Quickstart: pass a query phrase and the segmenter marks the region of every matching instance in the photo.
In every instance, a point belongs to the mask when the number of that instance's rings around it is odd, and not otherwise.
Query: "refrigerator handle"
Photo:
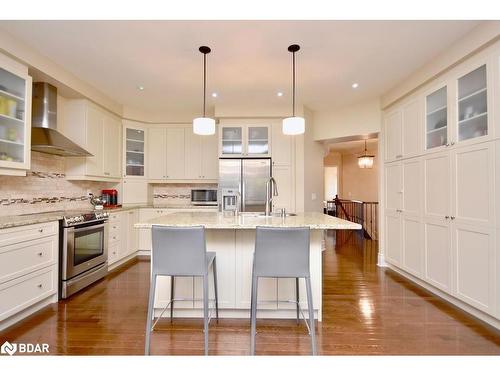
[[[241,176],[240,189],[240,196],[241,208],[241,212],[245,212],[245,185],[244,176],[242,172]]]

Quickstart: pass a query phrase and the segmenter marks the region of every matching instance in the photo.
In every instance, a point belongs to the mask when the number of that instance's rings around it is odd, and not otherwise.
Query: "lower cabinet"
[[[57,302],[58,284],[58,260],[59,250],[58,221],[40,224],[28,225],[0,230],[0,331],[10,325],[50,303]]]
[[[443,219],[433,219],[427,218],[424,223],[424,241],[425,263],[425,273],[424,277],[425,281],[442,290],[447,292],[451,292],[452,278],[452,258],[451,245],[450,224]]]
[[[108,226],[108,266],[111,266],[115,263],[135,253],[138,249],[138,236],[137,229],[134,228],[134,224],[139,221],[138,210],[128,210],[117,212],[112,212],[109,217]]]
[[[387,211],[385,218],[385,233],[386,231],[385,255],[386,259],[391,263],[397,266],[401,266],[402,254],[402,243],[401,218],[399,212],[391,212]]]

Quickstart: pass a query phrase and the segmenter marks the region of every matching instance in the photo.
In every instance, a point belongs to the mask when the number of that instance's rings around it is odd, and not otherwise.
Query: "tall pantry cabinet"
[[[451,296],[451,300],[460,303],[481,318],[498,325],[500,317],[500,202],[500,139],[499,112],[500,94],[500,74],[499,69],[500,45],[496,45],[454,68],[416,92],[385,110],[383,122],[384,158],[384,203],[383,212],[384,234],[384,259],[391,266],[421,280],[423,286],[432,287]]]

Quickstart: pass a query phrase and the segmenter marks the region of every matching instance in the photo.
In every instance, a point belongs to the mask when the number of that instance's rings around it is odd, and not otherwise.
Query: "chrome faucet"
[[[271,216],[272,214],[272,206],[273,196],[278,196],[278,193],[277,184],[274,178],[270,177],[268,181],[266,183],[266,198],[265,215],[267,216]],[[272,187],[272,191],[271,193],[271,189]]]

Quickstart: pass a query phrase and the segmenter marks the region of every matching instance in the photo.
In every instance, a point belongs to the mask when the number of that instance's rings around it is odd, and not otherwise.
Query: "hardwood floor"
[[[318,352],[324,355],[367,354],[500,354],[500,334],[467,314],[427,292],[389,270],[376,267],[377,253],[376,242],[360,240],[356,235],[350,235],[346,244],[335,248],[332,237],[328,237],[327,248],[323,255],[324,266],[323,321],[317,328]],[[0,341],[50,343],[50,354],[95,355],[141,355],[143,351],[149,281],[149,261],[137,259],[98,283],[67,300],[48,307],[0,334]],[[281,355],[310,354],[310,341],[304,324],[297,326],[294,320],[258,320],[257,354]],[[202,319],[175,319],[173,325],[166,319],[158,324],[152,336],[152,354],[203,355]],[[244,355],[249,352],[249,320],[222,319],[217,323],[213,321],[210,328],[210,354],[229,355]]]

